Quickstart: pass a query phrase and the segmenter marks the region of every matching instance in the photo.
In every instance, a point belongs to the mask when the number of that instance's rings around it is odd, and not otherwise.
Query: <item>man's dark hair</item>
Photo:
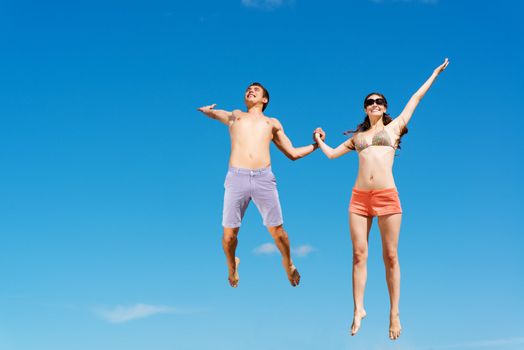
[[[269,102],[270,98],[268,90],[260,83],[258,82],[252,82],[248,87],[248,88],[252,86],[257,86],[261,88],[262,88],[263,92],[263,97],[267,98],[268,102],[264,103],[262,111],[264,111],[266,108]]]

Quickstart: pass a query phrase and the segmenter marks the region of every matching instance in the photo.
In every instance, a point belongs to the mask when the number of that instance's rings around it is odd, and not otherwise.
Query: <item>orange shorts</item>
[[[350,212],[366,216],[379,216],[402,213],[399,197],[396,188],[391,188],[379,190],[361,190],[353,188],[349,209]]]

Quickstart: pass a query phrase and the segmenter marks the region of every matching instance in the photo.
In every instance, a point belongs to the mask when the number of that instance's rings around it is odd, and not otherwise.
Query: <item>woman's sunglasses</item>
[[[375,102],[378,105],[382,106],[386,106],[386,100],[382,98],[373,99],[369,98],[371,99],[366,99],[364,103],[364,107],[372,106]]]

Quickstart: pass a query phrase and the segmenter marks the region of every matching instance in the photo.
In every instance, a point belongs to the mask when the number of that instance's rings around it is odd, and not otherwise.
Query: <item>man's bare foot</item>
[[[231,286],[231,287],[235,288],[238,286],[239,280],[238,268],[240,261],[241,260],[237,257],[235,257],[235,265],[234,269],[230,269],[228,279]]]
[[[400,337],[401,331],[401,327],[400,320],[398,312],[397,314],[391,314],[390,316],[390,320],[389,337],[391,340],[395,340]]]
[[[354,315],[353,322],[351,328],[351,335],[354,336],[359,331],[361,324],[361,320],[365,318],[367,314],[366,314],[365,310],[355,310]]]
[[[290,282],[293,287],[295,287],[299,285],[301,276],[300,275],[296,267],[292,264],[286,267],[285,265],[287,275]]]

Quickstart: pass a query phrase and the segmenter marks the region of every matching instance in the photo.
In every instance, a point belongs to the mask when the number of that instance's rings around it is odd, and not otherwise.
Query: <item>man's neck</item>
[[[255,115],[259,115],[263,116],[263,114],[262,107],[256,105],[251,107],[250,106],[247,110],[247,113]]]

